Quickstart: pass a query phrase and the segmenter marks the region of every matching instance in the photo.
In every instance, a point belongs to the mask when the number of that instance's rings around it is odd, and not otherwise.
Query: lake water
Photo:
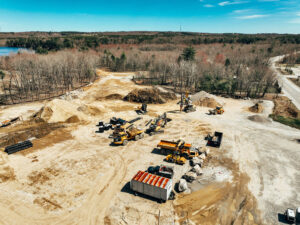
[[[20,51],[25,51],[27,50],[23,48],[7,47],[0,47],[0,56],[9,56],[11,54],[15,54],[19,52]]]

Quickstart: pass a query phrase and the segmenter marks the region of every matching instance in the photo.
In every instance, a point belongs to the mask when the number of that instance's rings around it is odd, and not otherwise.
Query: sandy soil
[[[258,114],[249,112],[248,108],[255,103],[247,100],[218,99],[224,103],[225,114],[213,116],[207,115],[208,107],[197,107],[197,111],[189,114],[179,113],[176,100],[162,105],[148,105],[150,113],[136,123],[142,127],[153,116],[169,111],[168,116],[173,119],[167,126],[164,133],[146,137],[142,140],[130,142],[126,147],[110,146],[109,132],[100,134],[96,132],[96,123],[102,120],[106,121],[113,116],[129,119],[137,117],[134,110],[139,104],[129,103],[118,100],[105,100],[106,96],[113,94],[124,96],[137,87],[130,80],[133,74],[127,73],[117,74],[99,71],[100,79],[92,85],[67,95],[61,99],[48,102],[11,106],[1,110],[0,119],[5,118],[12,114],[21,114],[26,118],[44,106],[52,109],[43,117],[47,123],[64,125],[34,140],[34,148],[10,155],[0,152],[0,224],[157,224],[221,224],[278,224],[278,213],[282,213],[287,207],[298,207],[300,203],[298,195],[300,187],[299,143],[295,140],[300,138],[300,131],[266,119],[262,122],[249,121],[248,116],[256,115],[265,118],[272,112],[273,103],[268,101],[263,101],[264,111]],[[204,166],[204,174],[189,187],[194,191],[190,194],[176,194],[176,200],[161,204],[150,198],[132,195],[127,183],[138,170],[145,170],[148,166],[162,164],[164,156],[157,154],[154,148],[160,139],[176,140],[180,138],[197,146],[205,146],[205,134],[216,130],[224,132],[224,140],[220,149],[212,148]],[[9,132],[22,130],[22,122],[0,130],[1,142]],[[191,167],[187,164],[183,166],[175,165],[174,184]],[[76,115],[80,121],[75,123],[63,122]]]

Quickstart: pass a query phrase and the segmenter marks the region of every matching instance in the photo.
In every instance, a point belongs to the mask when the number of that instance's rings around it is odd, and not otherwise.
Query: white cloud
[[[300,18],[295,18],[297,19],[290,20],[289,23],[296,24],[300,24]]]
[[[230,5],[241,4],[249,2],[247,1],[224,1],[217,4],[220,6],[225,6]]]
[[[300,12],[299,12],[295,15],[300,16]]]
[[[258,15],[253,15],[243,16],[237,17],[237,19],[241,19],[245,20],[250,19],[254,19],[266,17],[269,15],[262,15],[256,14]]]
[[[257,0],[260,2],[279,2],[281,0]]]
[[[206,4],[202,6],[208,8],[214,7],[215,6],[210,4]]]
[[[234,10],[233,13],[236,14],[240,14],[245,13],[250,11],[250,9],[246,9],[242,10]]]

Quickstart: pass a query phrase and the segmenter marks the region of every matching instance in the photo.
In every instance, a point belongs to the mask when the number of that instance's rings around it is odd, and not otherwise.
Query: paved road
[[[292,100],[292,101],[299,110],[300,108],[300,88],[287,78],[287,76],[281,74],[276,68],[276,67],[275,63],[283,58],[285,56],[278,56],[270,59],[271,65],[271,67],[277,75],[277,77],[279,84],[282,88],[283,93],[290,99]]]

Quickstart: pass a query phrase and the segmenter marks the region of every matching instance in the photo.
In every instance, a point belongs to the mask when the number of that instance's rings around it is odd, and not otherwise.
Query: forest
[[[44,37],[37,36],[33,37],[6,37],[9,46],[22,47],[35,49],[37,54],[24,53],[6,57],[0,57],[1,92],[0,103],[7,104],[44,99],[60,95],[66,92],[88,84],[96,78],[96,68],[100,68],[113,71],[128,71],[135,72],[134,79],[137,83],[149,85],[167,85],[171,87],[177,92],[188,90],[193,93],[202,90],[215,94],[233,97],[244,97],[259,98],[263,97],[268,93],[280,93],[281,88],[276,81],[275,75],[269,68],[269,57],[285,54],[291,55],[283,59],[289,62],[297,63],[300,56],[293,53],[300,49],[298,35],[248,35],[226,34],[221,35],[186,33],[167,33],[117,34],[108,34],[104,36],[99,34],[71,33],[60,33],[58,37],[52,37],[48,34]]]

